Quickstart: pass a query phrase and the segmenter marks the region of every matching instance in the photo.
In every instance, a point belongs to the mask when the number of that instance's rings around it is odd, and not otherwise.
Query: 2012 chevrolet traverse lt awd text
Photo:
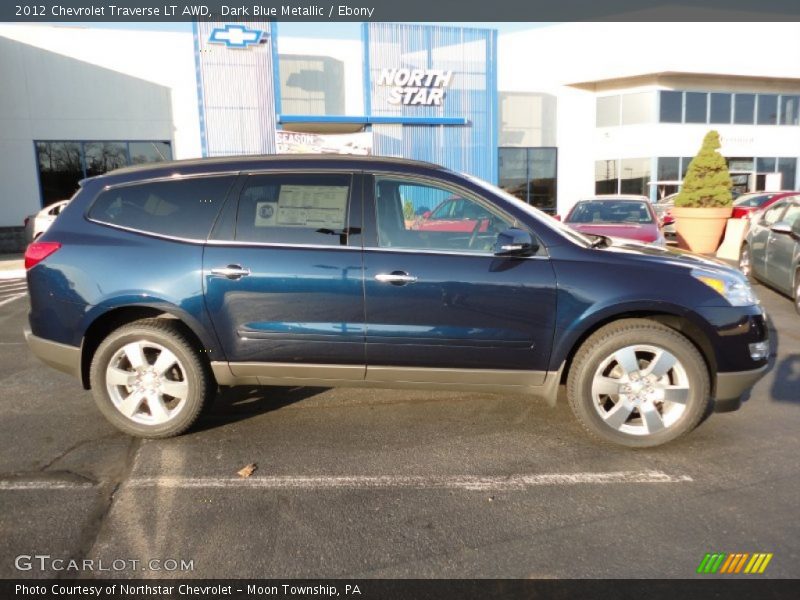
[[[341,156],[276,156],[194,160],[133,167],[88,179],[49,230],[28,248],[25,258],[31,305],[28,345],[47,364],[78,377],[93,393],[100,411],[119,429],[137,436],[166,437],[186,431],[222,385],[364,386],[521,393],[555,402],[558,385],[565,383],[568,402],[585,429],[603,439],[629,446],[656,446],[693,429],[710,411],[737,408],[741,397],[766,371],[769,345],[764,312],[742,274],[721,264],[675,250],[578,233],[491,185],[434,165],[397,159]],[[447,199],[457,199],[439,227],[418,227],[412,209],[440,206]]]

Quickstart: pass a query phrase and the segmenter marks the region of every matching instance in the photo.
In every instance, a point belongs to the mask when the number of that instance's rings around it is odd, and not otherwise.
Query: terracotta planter
[[[675,218],[678,242],[679,247],[690,250],[692,252],[704,254],[714,253],[719,246],[726,224],[732,213],[732,207],[708,208],[676,207],[672,209],[671,214]]]

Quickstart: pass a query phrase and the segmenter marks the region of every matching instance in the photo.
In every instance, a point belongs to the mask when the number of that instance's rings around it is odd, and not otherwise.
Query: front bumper
[[[53,341],[38,337],[32,334],[31,330],[26,328],[24,332],[25,338],[28,346],[35,356],[47,365],[80,379],[81,348],[59,343]]]
[[[748,391],[758,381],[765,375],[770,365],[766,364],[757,369],[745,371],[717,373],[716,377],[715,394],[715,403],[714,408],[715,412],[728,412],[736,410],[741,407],[741,399],[744,393]]]

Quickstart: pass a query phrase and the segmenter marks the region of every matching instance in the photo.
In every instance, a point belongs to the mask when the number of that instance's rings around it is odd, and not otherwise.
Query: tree
[[[731,191],[732,183],[730,175],[725,159],[718,151],[721,146],[718,132],[713,130],[707,133],[698,154],[690,162],[681,190],[675,201],[675,207],[705,208],[726,207],[732,205],[732,198]]]

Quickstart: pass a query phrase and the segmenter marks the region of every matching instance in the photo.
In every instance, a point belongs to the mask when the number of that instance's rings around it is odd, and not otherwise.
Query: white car
[[[49,205],[34,215],[25,218],[25,226],[29,241],[33,241],[48,229],[60,213],[70,200],[62,200]]]

